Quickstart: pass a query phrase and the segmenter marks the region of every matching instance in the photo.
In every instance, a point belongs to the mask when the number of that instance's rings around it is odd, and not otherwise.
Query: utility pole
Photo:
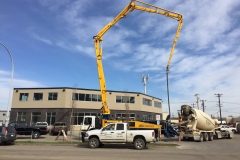
[[[202,107],[204,113],[205,110],[204,101],[207,101],[205,100],[199,100],[202,101]]]
[[[217,95],[219,101],[218,102],[220,114],[221,125],[222,123],[222,119],[221,110],[220,97],[224,94],[218,94],[220,93],[214,95]]]
[[[149,80],[149,75],[146,76],[142,75],[142,81],[144,85],[144,94],[146,94],[146,84]]]
[[[194,106],[195,104],[193,103],[192,105],[194,109],[195,107]]]
[[[198,110],[199,110],[199,106],[198,99],[199,101],[198,94],[195,94],[195,95],[197,99],[197,102],[196,100]]]

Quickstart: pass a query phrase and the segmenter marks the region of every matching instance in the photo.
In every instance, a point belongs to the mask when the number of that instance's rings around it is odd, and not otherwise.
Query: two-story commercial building
[[[57,88],[14,88],[13,92],[13,96],[11,112],[10,121],[14,121],[18,120],[23,121],[27,121],[30,125],[37,122],[41,122],[46,121],[50,125],[57,121],[66,122],[70,127],[70,124],[75,125],[81,125],[84,115],[91,115],[100,116],[102,104],[101,99],[101,95],[99,90],[78,88],[73,88],[65,87]],[[162,115],[162,100],[158,98],[147,95],[142,93],[134,92],[129,92],[113,91],[107,90],[107,102],[108,106],[111,111],[111,118],[113,119],[120,118],[124,119],[147,120],[155,120],[156,115]]]

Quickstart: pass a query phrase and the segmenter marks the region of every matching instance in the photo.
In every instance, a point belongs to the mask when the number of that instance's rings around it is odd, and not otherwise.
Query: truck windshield
[[[84,121],[84,125],[91,125],[92,123],[92,118],[90,117],[85,117]]]

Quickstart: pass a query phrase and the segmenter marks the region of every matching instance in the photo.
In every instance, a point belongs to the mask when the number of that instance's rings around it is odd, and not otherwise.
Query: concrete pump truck
[[[88,130],[97,129],[101,128],[105,126],[109,123],[122,122],[123,120],[115,120],[110,119],[110,110],[107,104],[106,84],[104,74],[102,62],[102,48],[101,44],[103,40],[103,35],[121,19],[126,17],[129,13],[135,10],[138,10],[146,12],[164,15],[167,17],[177,20],[179,22],[178,25],[170,53],[170,54],[167,66],[167,70],[168,70],[174,51],[180,32],[183,23],[183,19],[181,14],[150,4],[137,0],[132,0],[113,20],[101,29],[97,35],[93,37],[96,55],[97,66],[98,70],[98,74],[102,99],[102,104],[101,111],[102,115],[101,117],[91,116],[86,116],[84,117],[81,130],[82,140],[84,140],[85,132]],[[137,129],[154,130],[156,134],[154,135],[159,136],[158,132],[161,127],[161,125],[152,123],[134,120],[129,120],[129,125],[130,129],[136,130]],[[174,136],[179,133],[175,132],[172,128],[168,131],[173,133],[170,135]],[[145,6],[143,6],[137,5],[136,2],[140,3]]]

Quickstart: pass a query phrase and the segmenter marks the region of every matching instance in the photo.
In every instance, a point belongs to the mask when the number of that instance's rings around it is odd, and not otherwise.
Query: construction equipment
[[[168,69],[169,67],[179,34],[182,27],[183,19],[182,20],[182,15],[163,8],[137,0],[132,0],[113,20],[104,27],[99,32],[96,36],[93,37],[95,46],[96,58],[97,63],[100,88],[102,99],[102,103],[101,114],[102,112],[101,126],[97,125],[98,121],[100,121],[101,120],[96,117],[92,116],[85,116],[84,119],[82,130],[86,130],[88,126],[91,128],[96,128],[105,126],[107,123],[114,122],[119,122],[123,120],[110,120],[110,110],[107,104],[106,85],[103,68],[102,63],[102,48],[101,44],[103,40],[103,35],[112,27],[122,18],[126,17],[129,13],[135,10],[138,10],[156,14],[165,15],[165,16],[176,20],[179,21],[179,22],[174,40],[172,46],[167,66]],[[155,130],[159,129],[159,125],[151,123],[138,121],[131,121],[131,123],[130,128],[135,129],[155,129]],[[141,6],[136,4],[136,2],[144,5],[146,6]],[[94,121],[94,126],[93,124]]]
[[[225,130],[220,127],[217,123],[217,120],[212,118],[208,115],[200,110],[191,107],[187,105],[183,105],[181,106],[181,110],[179,113],[180,121],[182,121],[175,125],[179,126],[180,132],[180,136],[181,140],[192,140],[201,142],[204,141],[212,141],[214,137],[215,138],[226,138],[231,139],[233,136],[233,132],[230,130]]]

